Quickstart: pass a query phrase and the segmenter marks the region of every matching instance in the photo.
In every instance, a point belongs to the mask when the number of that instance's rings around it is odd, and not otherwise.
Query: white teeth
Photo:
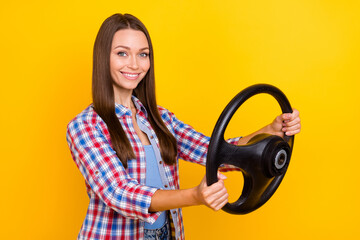
[[[123,75],[130,77],[135,77],[139,75],[140,74],[135,74],[123,73]]]

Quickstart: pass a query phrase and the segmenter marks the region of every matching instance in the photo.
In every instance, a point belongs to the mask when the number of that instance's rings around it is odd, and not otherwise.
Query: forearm
[[[292,113],[285,113],[278,116],[277,116],[271,124],[267,125],[259,130],[247,136],[242,138],[238,141],[238,145],[242,145],[247,143],[250,139],[256,135],[263,133],[265,133],[282,137],[285,135],[290,136],[294,135],[300,132],[301,127],[299,114],[298,110],[294,109]]]
[[[240,138],[237,144],[238,145],[243,145],[247,143],[250,139],[256,135],[264,133],[273,134],[279,135],[277,134],[279,133],[274,132],[270,126],[271,125],[266,125],[266,126],[262,128],[257,131],[250,134],[244,137]]]
[[[180,208],[189,206],[200,205],[201,203],[198,199],[196,195],[197,194],[196,187],[195,188],[176,190],[157,190],[152,197],[150,206],[149,211],[152,212],[163,211],[171,209]]]
[[[149,209],[150,212],[162,211],[172,209],[198,205],[203,204],[212,209],[216,211],[222,208],[228,201],[228,194],[225,187],[224,182],[225,176],[219,173],[219,180],[215,183],[210,186],[207,186],[206,181],[206,175],[204,177],[199,185],[193,188],[181,190],[157,190],[153,195],[151,199],[151,203]]]

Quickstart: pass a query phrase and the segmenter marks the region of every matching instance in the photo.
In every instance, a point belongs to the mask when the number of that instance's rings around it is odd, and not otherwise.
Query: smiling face
[[[114,93],[116,102],[125,97],[131,96],[132,92],[144,77],[150,68],[149,45],[146,37],[144,33],[140,31],[131,29],[124,29],[116,32],[113,37],[110,56],[110,71],[113,82]]]

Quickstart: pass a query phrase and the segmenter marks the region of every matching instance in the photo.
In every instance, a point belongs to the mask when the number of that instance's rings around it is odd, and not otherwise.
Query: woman
[[[153,49],[149,35],[144,25],[132,15],[115,14],[104,21],[99,31],[94,45],[93,66],[93,103],[69,123],[67,131],[67,140],[74,160],[85,179],[90,201],[86,217],[77,239],[184,239],[181,207],[203,204],[214,210],[220,210],[227,202],[228,195],[224,185],[224,175],[219,175],[219,182],[207,187],[205,177],[200,184],[190,189],[179,189],[178,158],[204,165],[209,142],[209,138],[180,121],[168,110],[157,106],[155,94]],[[289,136],[300,132],[300,120],[298,111],[294,110],[293,114],[281,114],[272,123],[247,137],[227,140],[233,144],[243,144],[256,134],[265,132],[282,136],[284,132]]]

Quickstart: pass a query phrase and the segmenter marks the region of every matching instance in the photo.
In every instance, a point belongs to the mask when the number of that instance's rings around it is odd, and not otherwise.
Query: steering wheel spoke
[[[248,169],[248,165],[256,163],[252,160],[256,159],[257,155],[255,151],[251,151],[251,149],[255,147],[251,145],[246,145],[240,146],[234,145],[226,142],[221,146],[223,146],[221,150],[221,156],[219,160],[220,160],[222,164],[227,164],[232,165],[245,170]]]

